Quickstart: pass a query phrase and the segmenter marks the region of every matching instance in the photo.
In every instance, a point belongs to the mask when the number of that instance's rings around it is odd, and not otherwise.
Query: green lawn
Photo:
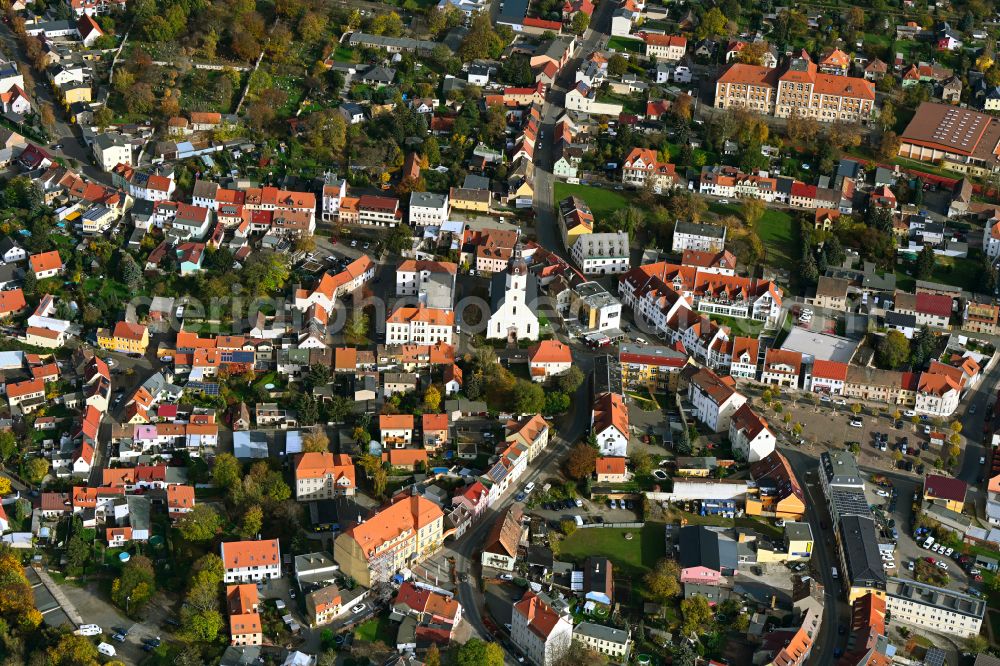
[[[614,211],[628,205],[626,198],[619,192],[613,190],[584,185],[577,185],[556,181],[554,189],[555,202],[556,208],[562,199],[574,195],[584,200],[590,208],[597,222],[611,215]]]
[[[393,644],[396,636],[396,628],[386,615],[368,620],[359,625],[355,630],[355,639],[369,642],[382,641],[388,645]]]
[[[977,260],[968,258],[938,257],[933,273],[929,281],[956,286],[966,290],[976,292],[982,290],[980,285],[981,275],[980,264]],[[912,263],[905,268],[901,266],[897,267],[895,274],[898,288],[911,291],[915,286],[916,279],[913,275],[907,274],[906,270],[912,268]]]
[[[644,45],[641,40],[617,36],[613,36],[608,41],[608,49],[620,52],[642,53]]]
[[[758,234],[766,249],[766,264],[793,271],[795,266],[792,256],[793,247],[792,230],[793,222],[791,217],[785,210],[767,209],[757,225]]]
[[[665,556],[664,524],[660,523],[648,523],[641,529],[592,528],[579,529],[561,543],[560,556],[576,561],[581,561],[590,556],[604,556],[611,560],[619,572],[633,576],[641,575],[652,568],[658,560]],[[628,541],[624,537],[624,533],[632,533],[633,539]]]

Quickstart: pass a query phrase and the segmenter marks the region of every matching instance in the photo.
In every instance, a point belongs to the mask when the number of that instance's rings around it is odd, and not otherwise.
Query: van
[[[928,536],[926,540],[923,542],[922,547],[926,549],[929,549],[935,543],[935,539],[931,536]]]
[[[834,579],[838,579],[839,577],[838,571],[836,567],[832,567],[831,572],[832,570],[832,576]]]
[[[103,655],[110,657],[116,657],[116,651],[114,647],[109,644],[102,642],[97,647],[98,652]]]
[[[83,624],[74,633],[81,636],[94,636],[102,633],[102,628],[96,624]]]
[[[584,524],[583,518],[579,515],[575,515],[574,518],[575,522],[578,527],[582,527]]]

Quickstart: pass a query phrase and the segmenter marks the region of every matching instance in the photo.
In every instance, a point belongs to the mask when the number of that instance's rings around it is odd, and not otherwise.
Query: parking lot
[[[634,522],[641,519],[637,500],[612,500],[607,501],[600,503],[592,500],[578,499],[579,500],[544,501],[530,509],[526,512],[540,517],[551,523],[557,523],[563,520],[574,520],[578,515],[585,524],[602,524],[611,523]],[[611,501],[616,502],[614,507],[610,506]]]

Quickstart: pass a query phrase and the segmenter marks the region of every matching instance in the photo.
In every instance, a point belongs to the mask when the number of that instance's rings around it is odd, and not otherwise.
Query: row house
[[[244,206],[250,211],[262,210],[271,211],[298,211],[307,214],[310,218],[310,222],[314,221],[316,210],[316,198],[314,194],[309,192],[299,192],[280,189],[276,187],[265,186],[258,188],[249,188],[245,191]]]
[[[394,227],[402,221],[402,212],[399,206],[399,200],[392,197],[369,195],[362,195],[357,202],[357,216],[356,223],[369,226]]]
[[[241,583],[262,581],[279,578],[281,574],[281,564],[280,547],[278,539],[229,542],[223,542],[220,547],[224,570],[224,583]]]
[[[729,439],[734,452],[747,462],[754,463],[765,458],[775,451],[776,443],[776,437],[769,427],[767,421],[756,413],[749,405],[744,403],[732,415],[729,427]]]
[[[818,359],[814,359],[811,371],[811,382],[809,388],[812,392],[833,395],[843,395],[848,375],[849,367],[847,363]]]
[[[799,380],[802,368],[802,354],[798,352],[773,348],[767,350],[761,374],[760,381],[765,384],[792,389],[798,388]]]
[[[173,194],[175,187],[172,170],[168,175],[138,171],[130,165],[120,163],[112,170],[112,183],[117,187],[124,189],[135,199],[140,199],[154,202],[169,200]]]

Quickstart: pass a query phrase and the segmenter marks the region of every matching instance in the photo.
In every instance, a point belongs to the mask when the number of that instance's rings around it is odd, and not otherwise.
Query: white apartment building
[[[886,587],[886,611],[891,615],[893,622],[915,627],[928,629],[935,632],[951,634],[964,638],[979,635],[987,603],[983,600],[952,590],[933,586],[907,579],[889,578]]]
[[[434,226],[443,224],[448,221],[450,209],[449,204],[449,199],[447,194],[427,192],[411,192],[409,207],[409,223],[413,226],[419,225],[428,226]]]
[[[513,607],[511,623],[511,640],[534,666],[550,666],[560,658],[570,647],[573,637],[573,624],[570,620],[556,612],[544,597],[529,590]]]
[[[687,250],[694,250],[712,252],[720,252],[725,248],[726,234],[727,230],[724,226],[678,221],[675,226],[672,247],[672,252],[681,253]]]
[[[388,316],[386,323],[386,345],[403,344],[419,344],[432,345],[438,342],[452,344],[454,329],[454,311],[436,308],[420,307],[399,307]]]
[[[334,454],[327,452],[307,452],[299,455],[294,467],[296,500],[304,501],[335,498],[341,496],[353,496],[356,490],[354,465],[349,455],[341,454]]]
[[[409,259],[403,261],[396,270],[396,290],[395,295],[399,297],[408,296],[416,296],[425,291],[431,282],[440,282],[453,294],[458,267],[455,263],[424,260],[415,260]]]
[[[605,656],[610,660],[616,663],[623,663],[627,661],[631,645],[629,632],[624,630],[588,622],[582,622],[573,628],[573,639],[582,643],[592,650]]]
[[[347,183],[345,179],[338,179],[333,174],[327,173],[324,179],[324,184],[322,192],[322,210],[321,214],[324,221],[331,221],[336,220],[339,214],[340,204],[343,198],[347,196]]]
[[[571,246],[571,257],[584,275],[597,275],[620,274],[628,271],[630,267],[630,259],[629,250],[630,246],[628,233],[621,232],[581,234]]]
[[[224,566],[224,583],[240,583],[279,578],[281,574],[281,563],[280,548],[278,539],[247,541],[227,542],[221,543],[221,555]]]
[[[692,404],[697,420],[714,432],[720,432],[729,430],[732,417],[745,403],[747,399],[733,388],[734,382],[725,380],[710,370],[703,368],[697,371],[691,378],[689,385],[688,398]]]
[[[755,413],[748,404],[743,404],[733,415],[730,422],[729,431],[730,442],[734,453],[738,452],[746,461],[752,463],[768,456],[776,449],[776,438],[774,434],[769,428],[766,420]]]

